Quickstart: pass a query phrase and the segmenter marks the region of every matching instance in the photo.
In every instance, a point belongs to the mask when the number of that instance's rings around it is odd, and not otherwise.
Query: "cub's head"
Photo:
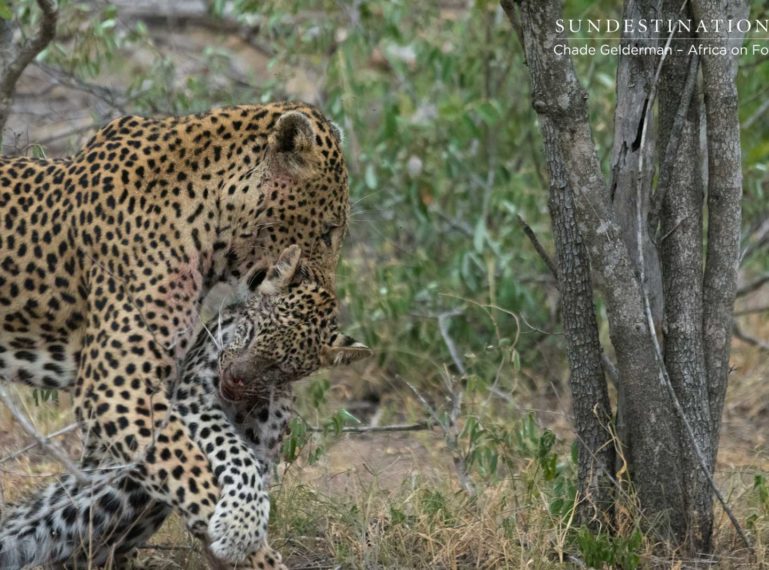
[[[263,393],[265,386],[279,385],[300,379],[322,367],[346,364],[370,355],[372,350],[337,330],[337,304],[335,296],[321,285],[305,276],[299,264],[301,249],[294,245],[287,248],[267,271],[266,275],[256,291],[243,306],[238,316],[234,335],[219,357],[220,381],[220,393],[225,400],[236,401],[248,400]]]
[[[266,275],[266,271],[286,247],[295,244],[302,248],[304,266],[310,268],[320,284],[332,289],[342,241],[347,229],[349,206],[348,174],[341,149],[341,131],[312,106],[286,103],[253,108],[252,124],[257,148],[262,149],[262,157],[247,174],[229,182],[221,189],[221,227],[225,229],[219,247],[227,247],[226,267],[223,272],[238,280],[250,272],[256,276],[255,285]]]

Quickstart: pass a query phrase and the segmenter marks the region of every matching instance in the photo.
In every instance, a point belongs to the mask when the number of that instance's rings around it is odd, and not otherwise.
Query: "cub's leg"
[[[127,464],[136,461],[137,480],[151,498],[177,508],[189,529],[197,536],[205,537],[214,545],[223,545],[217,553],[227,561],[238,562],[262,546],[266,522],[262,520],[266,499],[260,495],[264,490],[256,472],[249,473],[246,483],[256,490],[255,494],[233,497],[227,487],[236,487],[237,481],[225,482],[221,495],[238,499],[238,510],[244,508],[241,501],[252,502],[251,515],[233,543],[230,529],[220,522],[232,511],[219,504],[220,492],[217,476],[203,451],[191,436],[189,428],[178,414],[172,411],[165,384],[175,372],[176,362],[163,343],[172,340],[162,334],[162,326],[156,325],[151,333],[146,326],[154,326],[135,305],[136,296],[126,296],[121,284],[104,272],[97,272],[92,285],[89,306],[89,320],[83,347],[76,396],[77,410],[88,448]],[[105,290],[113,291],[113,301],[105,304],[101,298]],[[153,306],[154,323],[165,322],[158,317],[160,310]],[[169,310],[168,323],[173,316]]]
[[[106,563],[144,542],[158,529],[171,509],[152,501],[133,478],[135,474],[125,471],[119,475],[116,471],[95,474],[85,484],[70,476],[66,476],[42,490],[36,500],[11,506],[0,523],[0,569],[11,570],[33,565],[62,563],[66,562],[76,567],[85,568]]]

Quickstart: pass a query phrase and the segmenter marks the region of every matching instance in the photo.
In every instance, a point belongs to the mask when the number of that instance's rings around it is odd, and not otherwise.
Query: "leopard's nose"
[[[228,382],[235,385],[243,385],[249,381],[252,374],[250,366],[246,362],[240,361],[236,361],[229,366],[225,372],[225,377]]]

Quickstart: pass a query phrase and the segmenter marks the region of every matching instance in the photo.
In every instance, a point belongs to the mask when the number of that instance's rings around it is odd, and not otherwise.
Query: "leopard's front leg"
[[[98,447],[119,461],[136,464],[139,482],[151,498],[177,508],[189,529],[198,536],[205,537],[214,545],[226,545],[216,551],[225,561],[238,562],[262,546],[267,522],[268,502],[257,468],[246,475],[240,474],[241,483],[258,490],[255,494],[233,495],[228,487],[237,483],[223,478],[221,498],[228,502],[217,507],[220,497],[218,476],[227,476],[222,469],[213,466],[191,435],[189,426],[172,410],[164,383],[175,371],[175,360],[162,343],[170,340],[161,334],[158,326],[151,332],[144,314],[138,310],[130,297],[123,294],[121,284],[102,274],[92,289],[93,298],[89,308],[89,322],[83,349],[76,393],[76,405],[88,448]],[[233,541],[231,529],[221,522],[231,519],[232,507],[247,513],[242,522],[248,527]],[[118,305],[100,303],[100,294],[105,288],[116,292]],[[247,506],[233,504],[242,499]]]

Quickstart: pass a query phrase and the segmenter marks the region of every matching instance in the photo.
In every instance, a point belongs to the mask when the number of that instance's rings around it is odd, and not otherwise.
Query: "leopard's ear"
[[[315,139],[315,132],[311,121],[308,116],[299,111],[289,111],[280,116],[275,125],[272,133],[269,138],[269,144],[271,149],[277,153],[299,153],[306,152],[312,149]]]
[[[323,348],[321,358],[322,362],[322,366],[330,367],[349,364],[358,360],[371,356],[373,352],[370,348],[349,336],[342,334],[336,334],[331,340],[328,345]]]
[[[278,259],[270,268],[258,289],[263,295],[273,295],[285,291],[293,279],[299,266],[299,262],[301,255],[301,248],[294,244],[285,249],[280,255]]]

